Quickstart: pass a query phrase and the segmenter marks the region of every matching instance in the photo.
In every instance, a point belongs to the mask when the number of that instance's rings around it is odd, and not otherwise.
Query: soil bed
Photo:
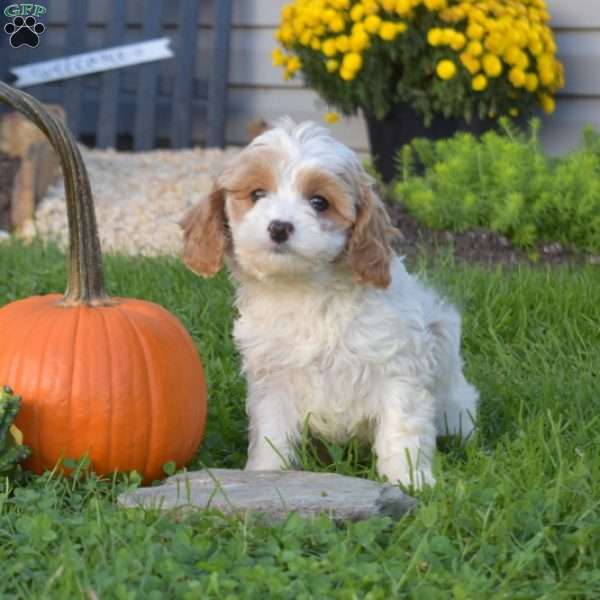
[[[504,236],[486,229],[476,229],[458,233],[446,230],[433,230],[418,222],[401,203],[389,199],[386,204],[394,225],[400,229],[402,236],[396,245],[398,252],[406,256],[409,261],[413,260],[418,256],[424,254],[433,258],[438,254],[451,250],[455,258],[469,263],[515,265],[519,264],[542,265],[580,264],[587,263],[600,265],[600,256],[588,255],[566,247],[557,242],[539,243],[531,253],[516,247]]]

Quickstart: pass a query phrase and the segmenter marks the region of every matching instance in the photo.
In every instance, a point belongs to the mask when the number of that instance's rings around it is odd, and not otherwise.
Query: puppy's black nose
[[[292,223],[278,220],[274,220],[269,224],[268,229],[271,239],[277,243],[282,243],[286,241],[294,230],[294,227]]]

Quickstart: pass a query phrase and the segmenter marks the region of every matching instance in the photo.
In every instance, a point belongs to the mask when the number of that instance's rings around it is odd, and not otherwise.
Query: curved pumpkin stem
[[[89,179],[77,144],[65,125],[49,113],[35,98],[0,81],[0,100],[30,119],[42,130],[60,157],[65,185],[69,234],[69,272],[67,288],[62,302],[64,306],[85,305],[103,305],[111,303],[104,286],[102,258]]]

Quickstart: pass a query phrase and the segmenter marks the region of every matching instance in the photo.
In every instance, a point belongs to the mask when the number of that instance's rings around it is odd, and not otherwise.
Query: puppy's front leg
[[[300,427],[296,409],[290,396],[286,393],[285,386],[258,386],[249,385],[249,394],[247,400],[247,410],[249,418],[249,444],[246,470],[278,470],[284,468],[294,457],[294,446],[300,436]]]
[[[377,456],[377,470],[381,476],[386,476],[391,483],[400,483],[420,489],[424,485],[431,485],[435,483],[431,468],[431,462],[436,442],[435,415],[435,399],[430,392],[420,385],[401,380],[388,382],[384,387],[384,392],[380,397],[380,409],[376,423],[374,441],[374,446]]]

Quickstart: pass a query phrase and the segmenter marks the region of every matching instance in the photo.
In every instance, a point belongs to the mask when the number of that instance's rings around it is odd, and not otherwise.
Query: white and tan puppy
[[[418,487],[435,482],[430,465],[438,434],[471,434],[478,394],[463,376],[459,346],[461,325],[457,311],[407,272],[401,258],[395,255],[390,245],[396,232],[384,207],[355,153],[334,139],[327,130],[311,122],[297,125],[288,119],[254,139],[217,175],[212,192],[184,217],[184,263],[198,275],[212,276],[226,263],[237,284],[237,307],[240,313],[233,329],[248,384],[249,443],[247,470],[280,469],[292,456],[304,424],[334,442],[356,435],[373,442],[379,474],[393,481]]]

